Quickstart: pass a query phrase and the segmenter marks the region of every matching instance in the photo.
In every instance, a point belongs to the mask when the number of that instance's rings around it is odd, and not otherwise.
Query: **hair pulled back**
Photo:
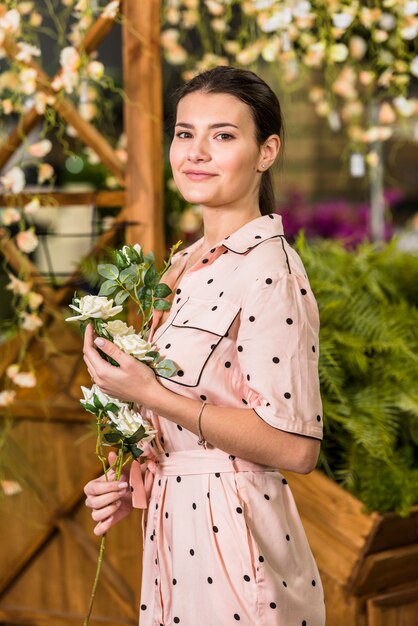
[[[279,135],[283,146],[284,136],[283,119],[280,104],[277,97],[270,87],[258,75],[251,71],[225,66],[219,66],[202,73],[193,78],[174,93],[175,105],[176,110],[181,99],[192,92],[215,93],[222,93],[234,96],[243,102],[250,108],[256,129],[256,142],[260,147],[268,137],[273,134]],[[259,207],[262,215],[274,212],[275,206],[273,184],[270,169],[262,173],[259,195]]]

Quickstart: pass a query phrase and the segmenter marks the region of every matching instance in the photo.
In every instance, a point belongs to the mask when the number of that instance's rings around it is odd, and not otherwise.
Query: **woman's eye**
[[[216,137],[222,140],[226,140],[233,139],[233,136],[231,134],[227,133],[219,133]]]
[[[185,131],[181,131],[181,132],[176,133],[176,137],[183,139],[191,137],[191,134],[189,132]]]

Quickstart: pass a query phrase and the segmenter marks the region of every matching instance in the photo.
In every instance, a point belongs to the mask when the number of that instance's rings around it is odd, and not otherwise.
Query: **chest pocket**
[[[158,339],[158,346],[161,354],[166,358],[172,359],[178,366],[177,374],[168,380],[189,387],[198,386],[203,371],[217,345],[227,333],[234,320],[238,314],[240,309],[237,305],[227,301],[213,300],[203,300],[190,297],[179,309],[171,322]]]

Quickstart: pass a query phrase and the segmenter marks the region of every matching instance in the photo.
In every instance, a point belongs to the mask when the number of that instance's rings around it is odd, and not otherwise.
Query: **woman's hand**
[[[83,348],[84,360],[92,380],[104,392],[112,397],[146,406],[148,405],[147,400],[153,398],[158,393],[159,385],[152,369],[131,356],[125,353],[110,341],[100,338],[94,339],[93,327],[90,323],[86,329]],[[118,363],[120,367],[113,366],[102,358],[98,352],[96,346]]]
[[[128,481],[128,473],[122,472],[120,480],[114,481],[115,471],[111,468],[107,473],[107,481],[105,475],[91,481],[85,485],[84,490],[87,497],[85,501],[86,506],[92,510],[91,514],[94,521],[98,522],[94,529],[94,533],[99,536],[105,534],[111,527],[129,514],[132,509],[132,496]],[[109,465],[114,465],[117,457],[114,452],[110,452],[108,457]]]

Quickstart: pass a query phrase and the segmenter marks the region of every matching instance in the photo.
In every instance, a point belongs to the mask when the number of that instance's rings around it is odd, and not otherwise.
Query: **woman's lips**
[[[195,171],[184,171],[185,175],[191,180],[197,181],[202,180],[207,180],[216,176],[216,174],[208,173],[209,172]]]

